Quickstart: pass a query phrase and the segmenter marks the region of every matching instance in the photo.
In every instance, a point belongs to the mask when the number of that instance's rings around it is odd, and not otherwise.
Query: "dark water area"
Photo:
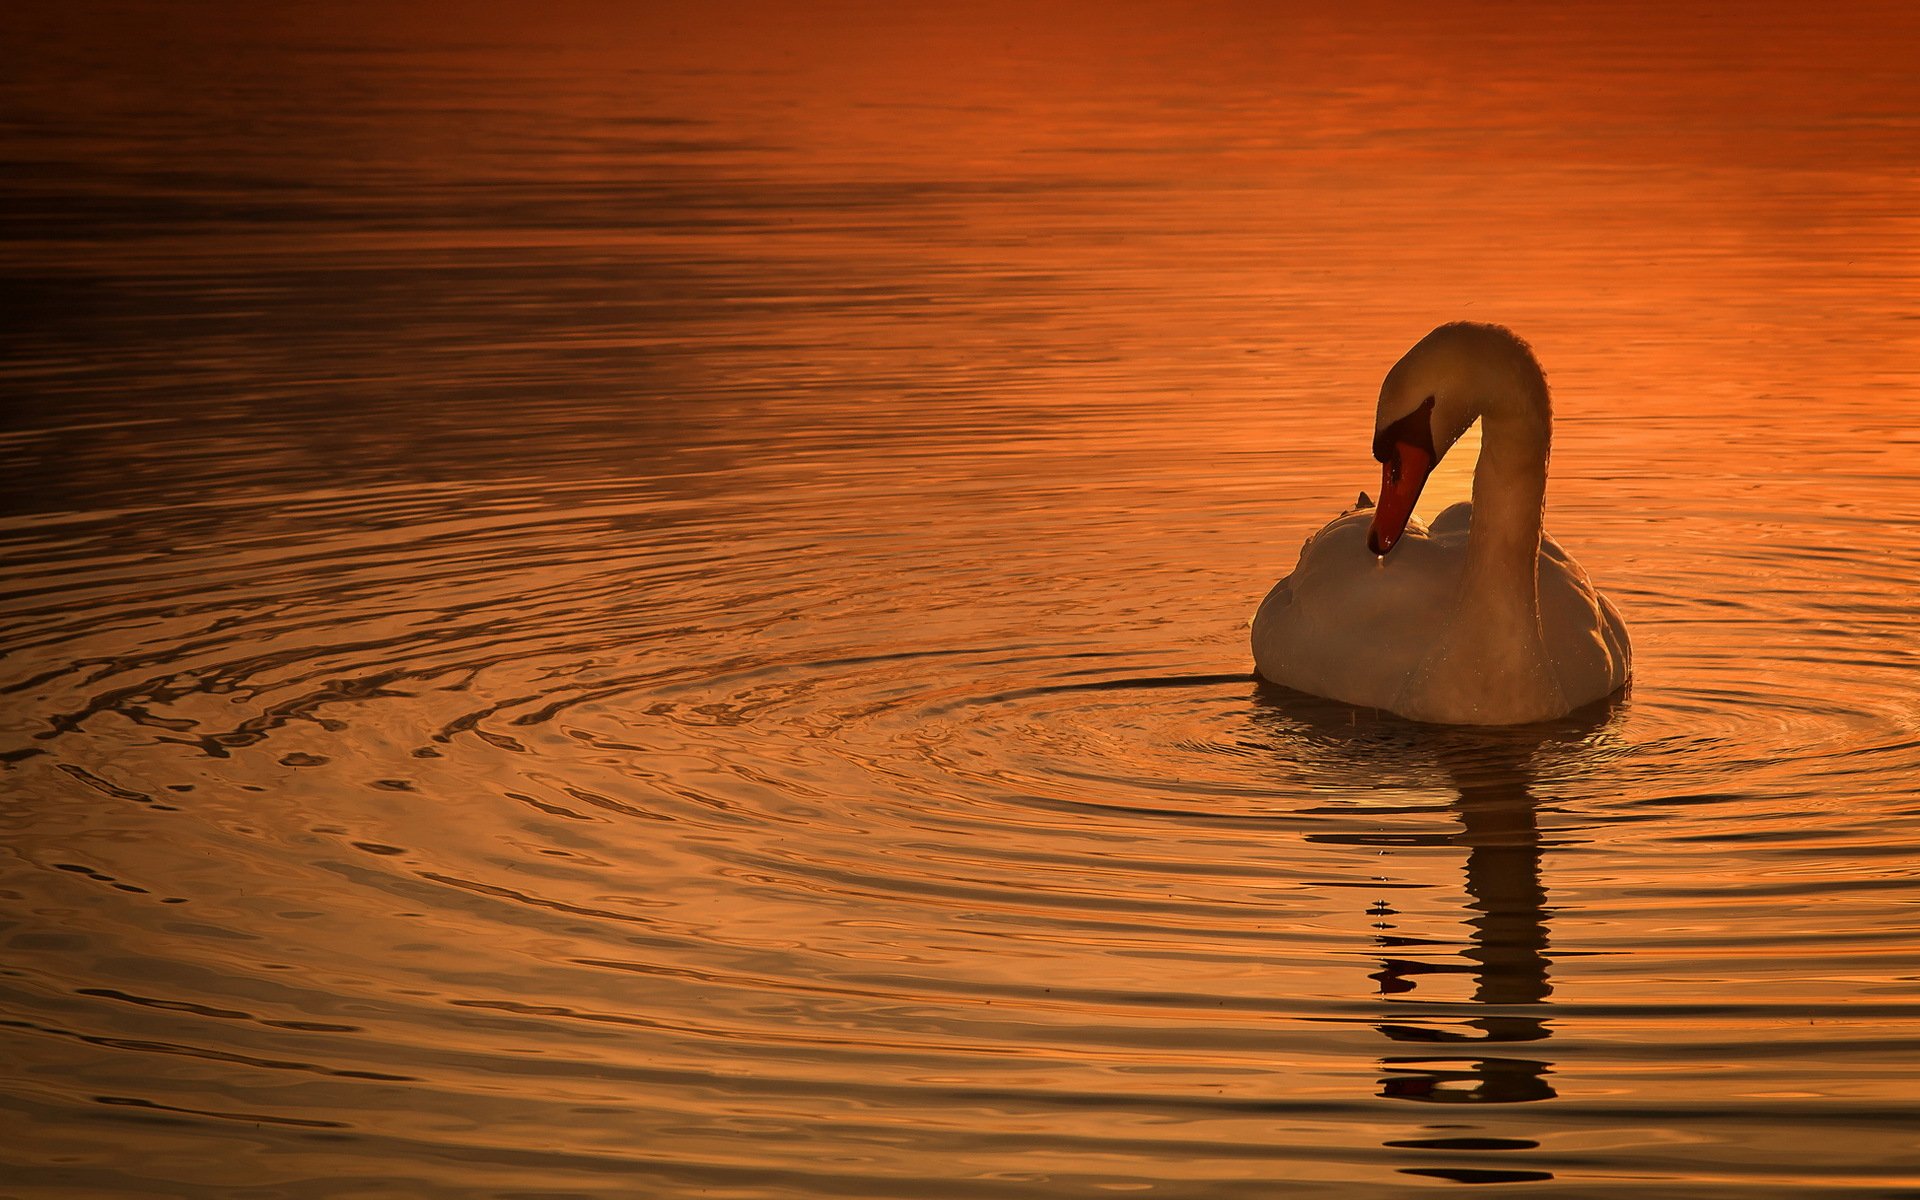
[[[0,349],[0,1195],[17,1196],[1364,1197],[1471,1188],[1530,1198],[1920,1196],[1920,139],[1920,21],[1908,6],[1427,10],[1413,5],[662,5],[253,7],[31,4],[0,14]],[[1548,526],[1626,615],[1636,677],[1619,702],[1546,727],[1477,732],[1424,727],[1255,684],[1246,621],[1306,538],[1379,478],[1368,448],[1380,375],[1427,328],[1453,318],[1504,321],[1533,341],[1556,389]],[[1466,495],[1469,451],[1436,477],[1426,508]]]

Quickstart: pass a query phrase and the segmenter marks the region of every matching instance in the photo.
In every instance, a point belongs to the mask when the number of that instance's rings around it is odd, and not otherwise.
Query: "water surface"
[[[0,1167],[17,1195],[977,1197],[1394,1195],[1466,1185],[1555,1198],[1920,1195],[1914,1061],[1920,1038],[1920,538],[1920,28],[1908,8],[1434,14],[1411,6],[990,6],[961,17],[908,6],[737,6],[494,12],[115,7],[0,17],[27,61],[4,78],[6,184],[0,855]],[[1637,675],[1620,704],[1546,729],[1449,734],[1256,687],[1245,621],[1308,535],[1376,479],[1368,448],[1378,376],[1426,328],[1459,317],[1506,321],[1534,342],[1556,388],[1549,526],[1627,615]],[[1431,501],[1465,493],[1462,461]]]

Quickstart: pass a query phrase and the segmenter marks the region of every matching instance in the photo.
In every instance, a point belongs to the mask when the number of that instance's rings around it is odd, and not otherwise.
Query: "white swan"
[[[1384,466],[1380,502],[1341,515],[1305,543],[1297,567],[1266,596],[1252,623],[1252,649],[1259,676],[1290,688],[1427,722],[1484,725],[1518,724],[1555,718],[1619,691],[1630,676],[1630,646],[1622,617],[1542,527],[1552,413],[1546,380],[1528,345],[1499,326],[1454,322],[1440,327],[1416,344],[1387,374],[1377,407],[1374,455]],[[1427,528],[1412,519],[1412,509],[1432,468],[1476,418],[1484,421],[1472,501],[1452,505]]]

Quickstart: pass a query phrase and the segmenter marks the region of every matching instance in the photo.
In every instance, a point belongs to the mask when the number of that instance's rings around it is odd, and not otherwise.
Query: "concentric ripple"
[[[825,507],[811,488],[742,476],[669,492],[613,485],[356,492],[15,528],[8,664],[11,896],[5,1028],[26,1073],[9,1106],[38,1149],[24,1168],[38,1187],[99,1187],[85,1130],[116,1121],[154,1181],[213,1187],[236,1160],[266,1187],[316,1195],[345,1161],[423,1192],[712,1188],[730,1194],[1002,1195],[1127,1185],[1258,1195],[1281,1168],[1308,1195],[1373,1178],[1545,1183],[1600,1195],[1626,1161],[1661,1194],[1758,1194],[1804,1172],[1871,1191],[1911,1131],[1894,1056],[1917,1012],[1894,964],[1912,950],[1911,773],[1920,763],[1907,608],[1882,561],[1849,576],[1848,654],[1821,658],[1804,599],[1838,568],[1776,560],[1772,586],[1711,623],[1654,570],[1619,581],[1641,657],[1630,697],[1545,730],[1448,734],[1261,686],[1247,675],[1228,571],[1158,582],[1151,635],[1116,634],[1140,613],[1141,560],[1033,592],[1015,574],[962,576],[910,518],[877,524],[883,476]],[[967,516],[980,543],[1012,545],[1039,531],[1029,510],[974,503]],[[1153,519],[1199,545],[1209,538],[1204,499],[1167,493]],[[1049,525],[1057,565],[1126,531]],[[1750,567],[1733,558],[1694,578],[1707,591]],[[855,519],[873,545],[844,550]]]
[[[1073,1200],[1100,1194],[1359,1200],[1466,1186],[1551,1200],[1826,1200],[1920,1195],[1913,1101],[1920,1025],[1920,568],[1913,179],[1920,176],[1915,5],[1558,7],[1229,5],[239,5],[0,5],[2,150],[0,347],[0,1193],[8,1197]],[[1626,614],[1637,657],[1629,695],[1546,728],[1445,732],[1262,687],[1249,675],[1246,618],[1310,533],[1377,478],[1367,439],[1380,373],[1426,328],[1456,317],[1507,321],[1536,344],[1555,387],[1549,527]],[[1435,508],[1469,494],[1466,442],[1428,484]]]

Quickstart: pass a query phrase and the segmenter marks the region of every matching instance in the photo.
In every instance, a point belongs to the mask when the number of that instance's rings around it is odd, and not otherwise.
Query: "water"
[[[1618,17],[1104,4],[941,13],[902,6],[565,7],[556,13],[213,10],[192,26],[163,6],[7,13],[7,193],[0,883],[0,1168],[9,1196],[1378,1196],[1474,1184],[1534,1197],[1920,1196],[1914,1055],[1920,1036],[1920,673],[1920,248],[1915,17],[1896,6]],[[1637,679],[1613,709],[1545,730],[1446,734],[1254,686],[1244,625],[1306,536],[1375,481],[1368,446],[1378,376],[1427,327],[1457,317],[1505,320],[1536,343],[1559,410],[1548,524],[1628,617]],[[1435,507],[1465,491],[1465,463],[1434,485]]]

